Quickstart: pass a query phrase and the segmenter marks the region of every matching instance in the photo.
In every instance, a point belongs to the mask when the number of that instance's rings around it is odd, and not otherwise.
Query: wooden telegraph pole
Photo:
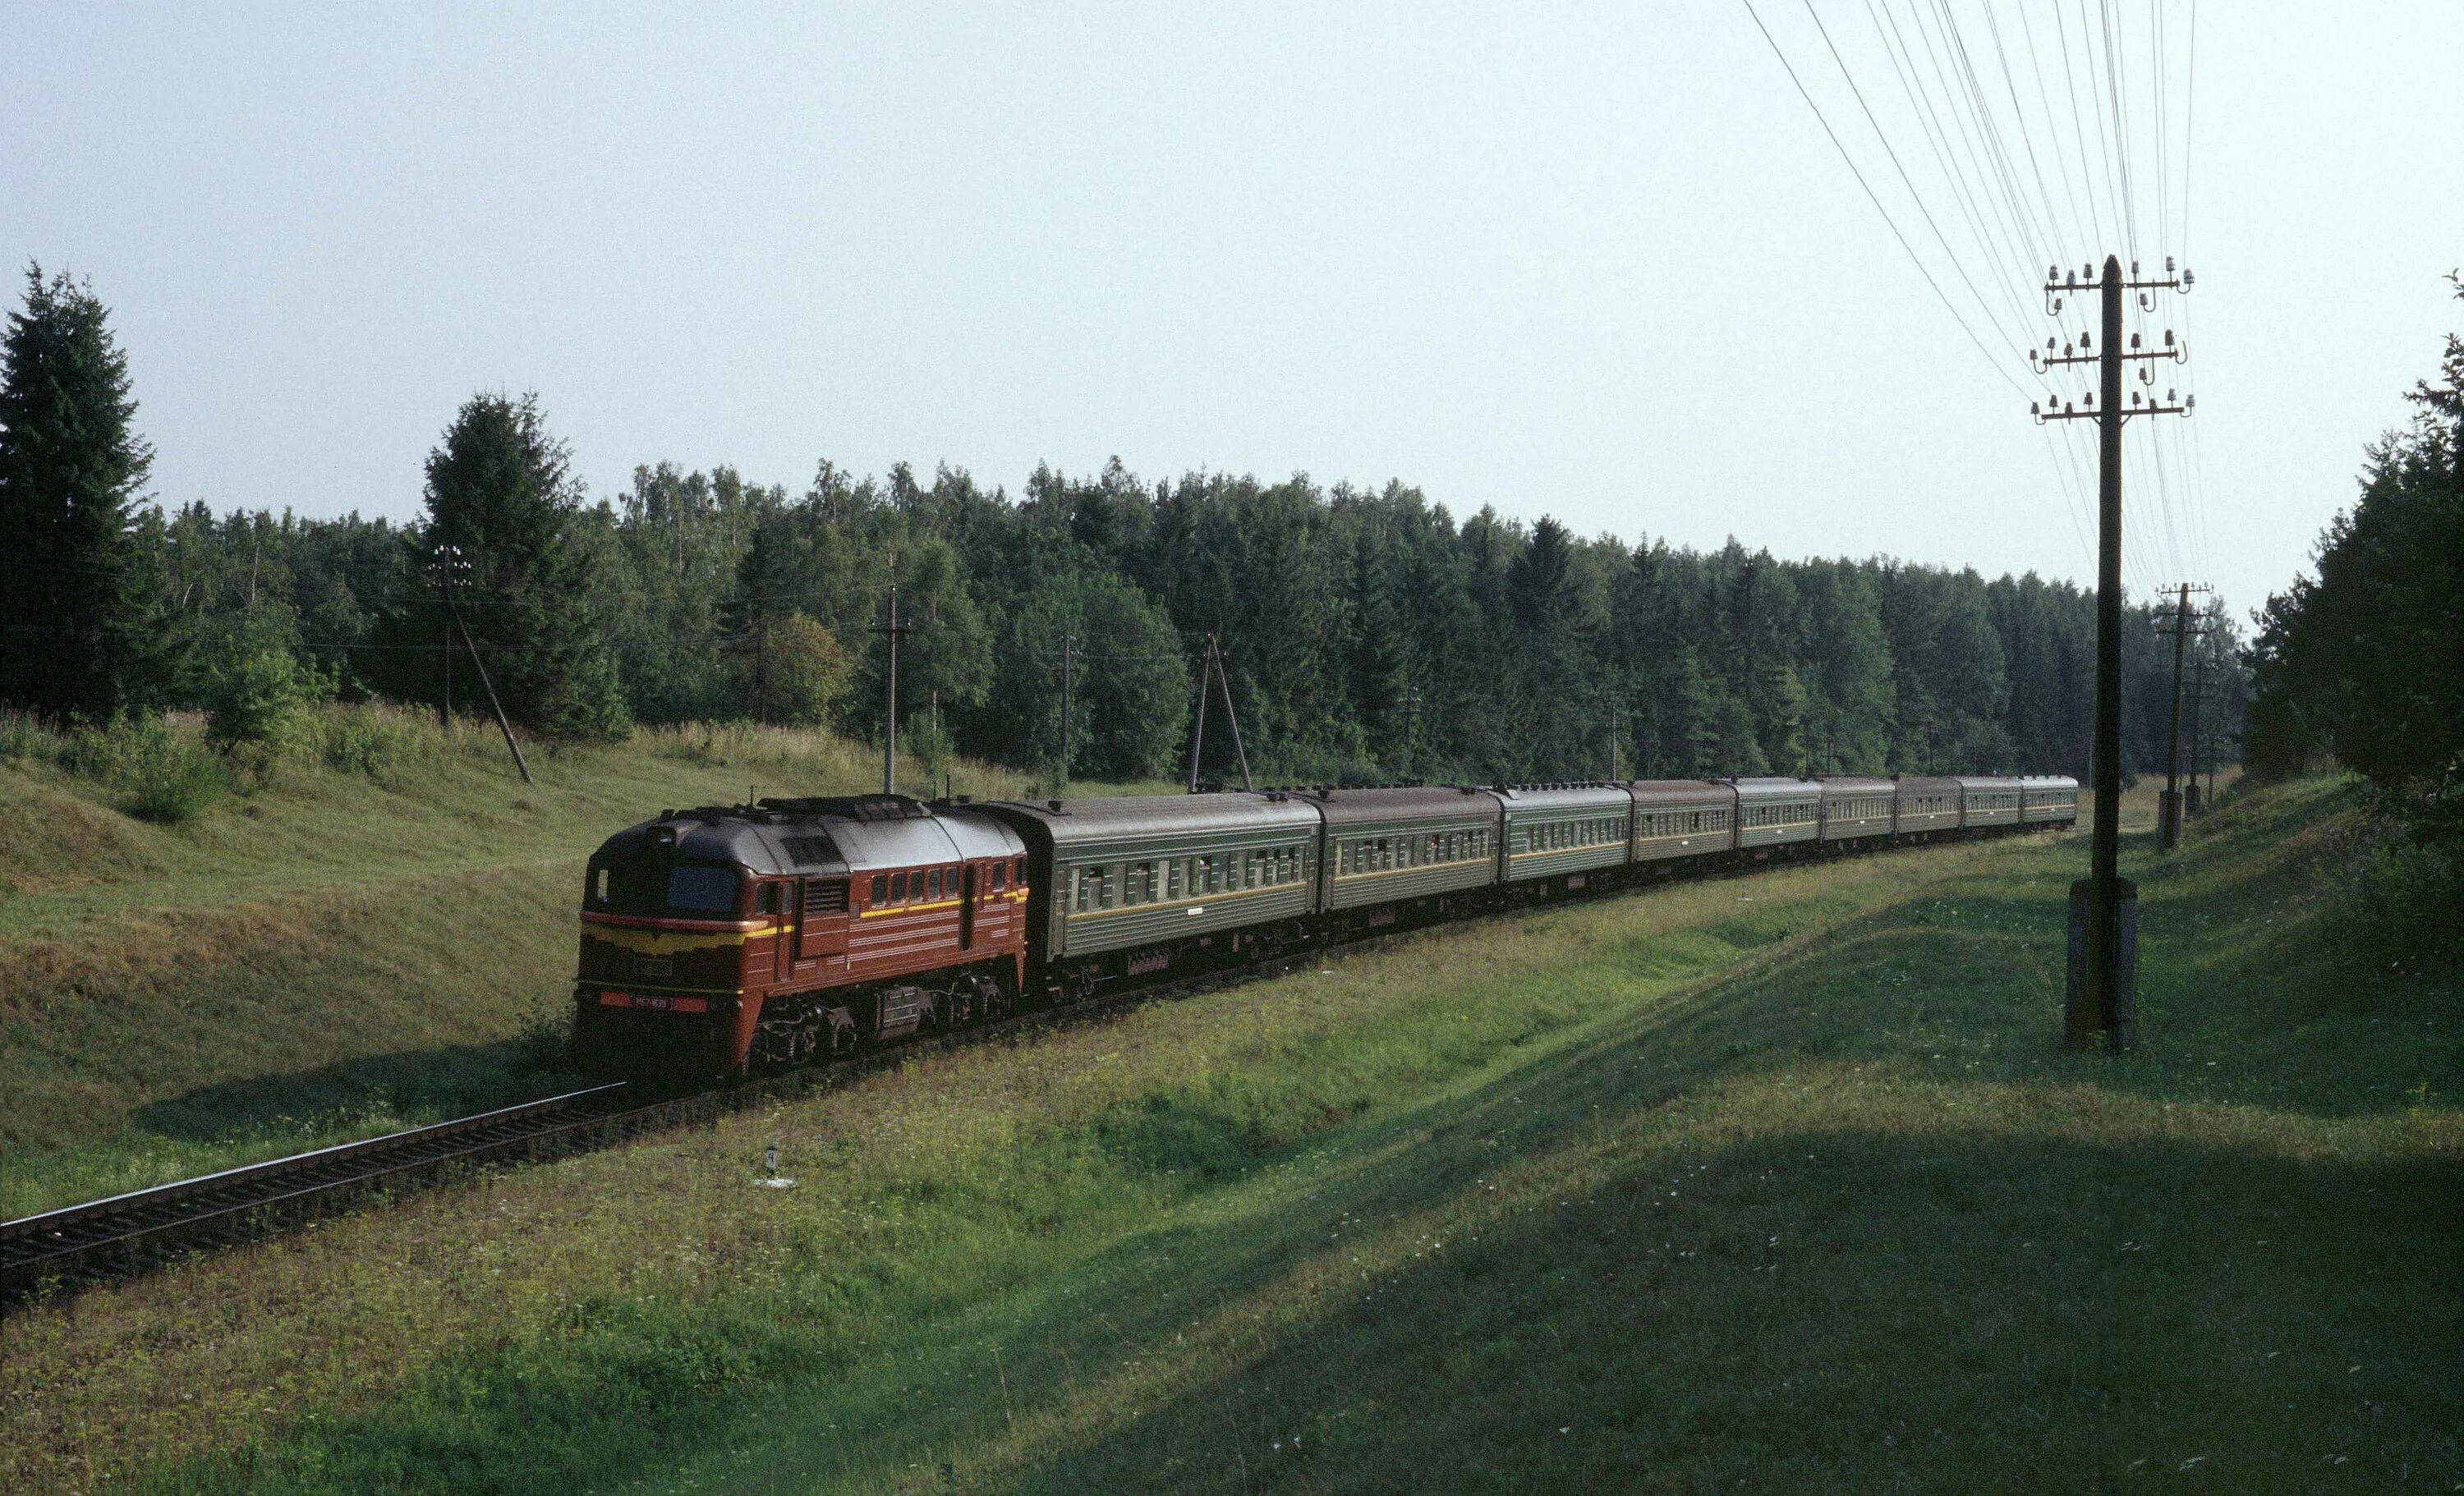
[[[1189,793],[1198,793],[1199,781],[1199,759],[1202,749],[1210,683],[1221,687],[1227,722],[1245,791],[1254,788],[1228,681],[1228,671],[1217,633],[1208,633],[1202,659],[1197,713],[1190,751]]]
[[[2177,613],[2169,631],[2174,643],[2168,740],[2167,787],[2160,804],[2160,845],[2165,851],[2174,849],[2180,842],[2183,820],[2183,798],[2180,787],[2181,722],[2185,649],[2195,630],[2189,611],[2190,592],[2210,590],[2204,585],[2181,583]]]
[[[2065,342],[2057,356],[2050,337],[2043,356],[2031,351],[2030,364],[2041,375],[2066,365],[2098,363],[2101,388],[2079,401],[2038,402],[2031,407],[2036,421],[2095,419],[2100,432],[2100,480],[2097,715],[2092,757],[2094,785],[2091,876],[2073,885],[2065,1023],[2068,1041],[2076,1047],[2124,1050],[2135,1045],[2136,889],[2118,874],[2118,831],[2121,763],[2122,501],[2122,439],[2124,421],[2133,414],[2188,414],[2195,401],[2151,402],[2135,390],[2125,409],[2123,399],[2124,363],[2141,363],[2142,384],[2151,383],[2154,362],[2182,362],[2188,350],[2167,330],[2162,349],[2141,349],[2135,334],[2126,352],[2122,338],[2125,297],[2137,292],[2144,309],[2152,309],[2151,290],[2189,291],[2192,275],[2176,272],[2169,256],[2162,279],[2125,278],[2118,256],[2107,256],[2099,280],[2095,266],[2065,274],[2050,267],[2044,288],[2051,316],[2084,289],[2101,290],[2101,350],[2083,333],[2075,347]]]
[[[902,625],[898,618],[897,587],[894,583],[890,586],[886,623],[871,626],[869,632],[885,635],[887,640],[887,663],[885,684],[885,730],[883,770],[883,794],[894,794],[898,649],[901,637],[913,631],[912,626]]]
[[[458,629],[488,700],[492,715],[525,785],[535,782],[501,705],[473,639],[460,619],[451,587],[469,572],[469,562],[458,547],[449,546],[441,549],[438,559],[440,586],[448,607],[448,703],[450,707],[450,642],[452,632]]]

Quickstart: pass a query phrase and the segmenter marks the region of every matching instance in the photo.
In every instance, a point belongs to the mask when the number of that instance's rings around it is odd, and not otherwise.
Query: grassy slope
[[[861,747],[812,734],[694,729],[646,733],[625,747],[531,754],[537,786],[518,783],[493,735],[467,729],[381,781],[309,767],[287,768],[268,788],[176,829],[132,820],[92,782],[29,763],[0,763],[0,844],[8,847],[0,913],[0,1217],[517,1099],[561,1081],[547,1070],[571,973],[574,906],[583,858],[610,831],[665,806],[740,799],[750,783],[770,794],[859,790],[874,782],[878,760]],[[1016,789],[1014,779],[977,769],[960,779],[984,793]]]
[[[1013,1049],[943,1056],[775,1113],[496,1179],[13,1319],[0,1398],[0,1484],[47,1484],[152,1462],[160,1485],[287,1488],[1223,1489],[1790,1487],[2446,1489],[2464,1475],[2458,1443],[2459,1028],[2453,985],[2380,988],[2334,970],[2317,921],[2345,850],[2326,788],[2257,796],[2202,823],[2199,845],[2159,870],[2144,856],[2146,1048],[2121,1063],[2057,1050],[2059,898],[2079,844],[1959,847],[1705,885],[1423,937],[1312,974],[1137,1013]],[[752,1158],[781,1137],[799,1189],[751,1188]]]

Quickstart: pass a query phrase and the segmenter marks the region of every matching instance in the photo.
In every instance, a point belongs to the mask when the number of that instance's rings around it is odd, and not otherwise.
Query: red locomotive
[[[671,811],[611,837],[588,862],[576,993],[575,1063],[588,1072],[616,1075],[715,1075],[790,1067],[855,1046],[999,1015],[1014,1005],[1025,976],[1025,846],[1011,828],[961,805],[934,810],[904,797],[882,795],[824,799],[767,799],[751,805]]]

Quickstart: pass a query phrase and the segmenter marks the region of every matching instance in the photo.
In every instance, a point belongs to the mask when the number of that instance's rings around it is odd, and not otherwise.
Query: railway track
[[[470,1116],[269,1160],[0,1223],[0,1307],[12,1307],[143,1273],[180,1255],[279,1233],[369,1197],[434,1184],[482,1165],[536,1161],[583,1153],[807,1090],[831,1089],[927,1053],[1014,1038],[1026,1029],[1082,1022],[1133,1003],[1276,976],[1326,954],[1312,951],[1267,962],[1140,985],[817,1066],[693,1092],[645,1093],[640,1087],[612,1082]]]

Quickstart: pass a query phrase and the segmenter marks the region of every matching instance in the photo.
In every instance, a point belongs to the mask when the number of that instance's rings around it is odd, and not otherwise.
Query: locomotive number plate
[[[665,977],[672,975],[673,965],[671,958],[643,957],[636,956],[633,965],[636,975],[648,977]]]

